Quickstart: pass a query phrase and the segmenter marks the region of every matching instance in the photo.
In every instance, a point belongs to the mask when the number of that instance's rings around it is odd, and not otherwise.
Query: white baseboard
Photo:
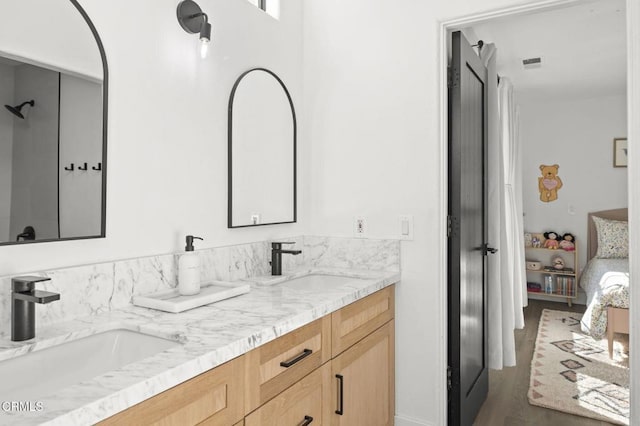
[[[395,426],[436,426],[435,424],[429,423],[422,420],[396,415],[394,421],[395,419]]]

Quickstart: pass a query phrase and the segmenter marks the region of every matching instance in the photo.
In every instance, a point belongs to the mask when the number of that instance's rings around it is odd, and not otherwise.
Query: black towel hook
[[[64,170],[69,171],[73,171],[75,167],[74,164],[75,163],[71,163],[69,167],[64,167]]]
[[[99,171],[103,170],[102,169],[102,163],[98,163],[97,168],[96,166],[92,166],[92,170]]]
[[[78,169],[84,171],[86,171],[88,169],[88,165],[86,161],[85,163],[84,161],[83,166],[78,166]]]

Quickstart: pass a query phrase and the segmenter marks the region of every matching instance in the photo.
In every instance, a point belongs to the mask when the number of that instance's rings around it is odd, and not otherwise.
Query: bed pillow
[[[597,232],[598,247],[596,255],[597,258],[628,258],[628,222],[606,219],[595,216],[593,218]]]

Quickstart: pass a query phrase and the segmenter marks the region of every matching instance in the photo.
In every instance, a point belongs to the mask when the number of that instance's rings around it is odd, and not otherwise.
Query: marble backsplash
[[[45,271],[37,271],[23,275],[47,276],[52,280],[36,284],[38,289],[62,294],[60,300],[46,305],[37,305],[36,318],[37,327],[118,309],[130,304],[132,296],[173,288],[177,285],[177,264],[180,253],[176,253]],[[296,243],[286,249],[301,249],[303,254],[296,256],[283,255],[283,271],[291,270],[301,266],[332,267],[392,271],[400,271],[400,242],[395,240],[378,240],[309,236],[283,239]],[[201,260],[201,278],[203,283],[212,280],[233,281],[258,276],[268,275],[270,271],[270,241],[196,250]],[[0,336],[10,334],[10,322],[11,276],[0,277]]]

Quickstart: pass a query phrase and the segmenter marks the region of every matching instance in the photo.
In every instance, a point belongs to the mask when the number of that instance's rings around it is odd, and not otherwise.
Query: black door
[[[449,406],[448,418],[450,425],[471,425],[486,397],[488,389],[487,312],[487,245],[487,185],[486,180],[487,160],[487,71],[476,53],[459,31],[452,34],[452,61],[450,69],[449,106],[449,191],[448,292],[448,310]]]

